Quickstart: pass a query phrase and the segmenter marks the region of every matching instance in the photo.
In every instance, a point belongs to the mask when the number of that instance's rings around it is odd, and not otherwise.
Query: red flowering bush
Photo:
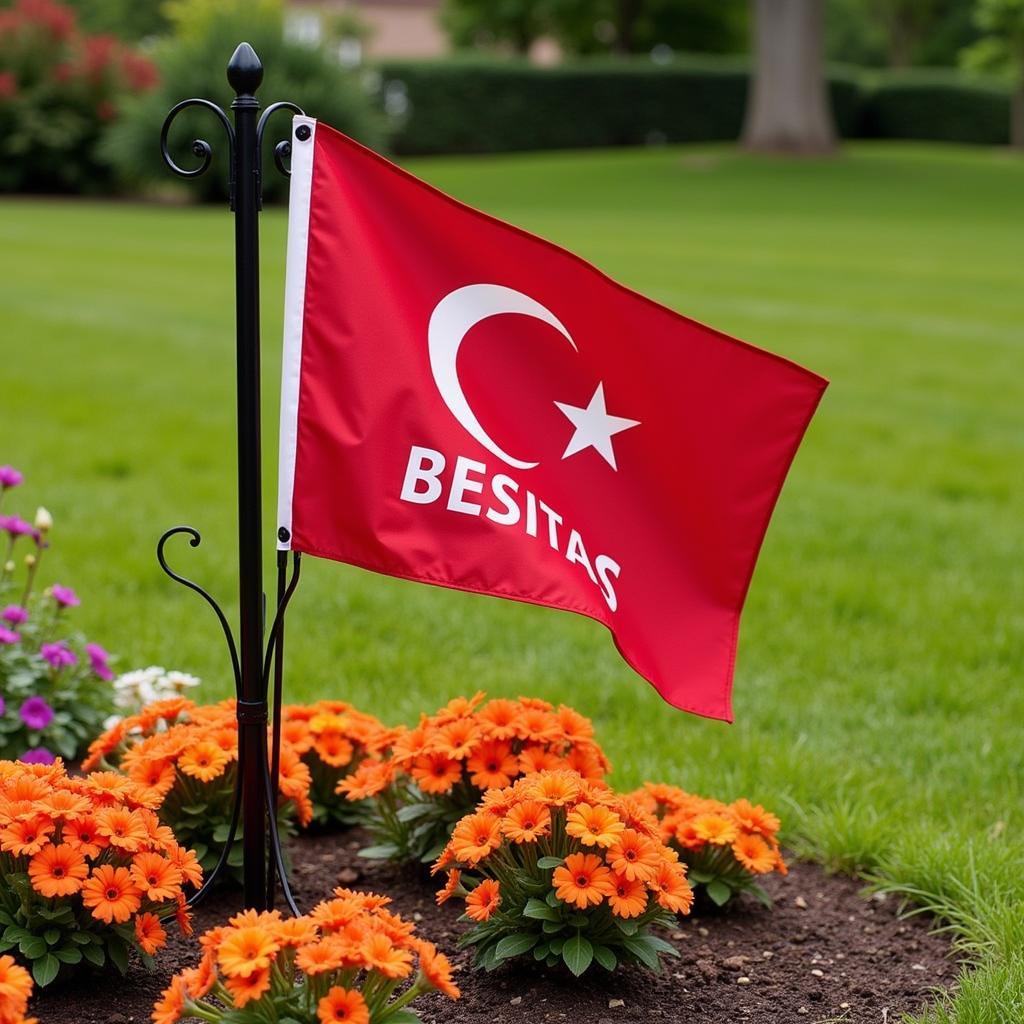
[[[529,774],[505,789],[488,791],[475,811],[460,820],[434,870],[448,869],[447,883],[437,896],[439,904],[456,895],[465,899],[465,918],[475,923],[459,944],[475,947],[475,965],[490,970],[511,958],[527,955],[552,967],[562,961],[574,975],[581,975],[595,962],[611,972],[621,962],[639,963],[657,971],[662,955],[678,955],[671,945],[650,932],[653,926],[673,927],[676,913],[687,914],[694,899],[678,854],[660,841],[658,823],[636,798],[617,795],[602,782],[587,780],[574,771],[558,770]]]
[[[312,824],[324,827],[352,825],[359,817],[357,809],[338,792],[338,784],[368,758],[379,754],[388,747],[396,735],[396,731],[387,729],[374,716],[358,711],[345,701],[323,700],[307,705],[287,705],[282,710],[282,740],[298,754],[309,770],[311,781],[309,796],[312,804]]]
[[[215,705],[198,706],[182,696],[153,703],[138,714],[121,720],[91,744],[84,769],[106,768],[118,772],[148,791],[161,821],[172,828],[179,841],[194,848],[205,870],[214,867],[229,833],[237,773],[238,734],[234,700],[227,700]],[[287,742],[282,744],[280,763],[278,825],[283,834],[289,830],[293,818],[305,825],[312,820],[313,809],[310,799],[310,772],[297,753]],[[229,857],[228,866],[241,878],[242,844],[236,842]]]
[[[711,901],[721,907],[736,893],[749,892],[765,905],[771,907],[771,899],[757,881],[757,877],[776,871],[786,875],[787,868],[780,851],[777,837],[780,821],[774,814],[742,798],[730,804],[689,794],[677,787],[661,784],[648,783],[633,795],[659,820],[662,839],[676,850],[689,868],[689,879],[695,887],[701,887]]]
[[[367,759],[355,772],[340,782],[337,789],[353,801],[363,801],[363,821],[376,842],[362,851],[362,856],[428,862],[436,858],[447,842],[455,823],[474,808],[486,790],[506,787],[523,774],[548,769],[572,769],[587,779],[602,780],[610,768],[607,759],[594,739],[591,721],[565,705],[556,708],[544,701],[530,698],[485,700],[485,694],[477,693],[472,699],[456,698],[433,716],[423,716],[417,728],[397,730],[385,757]]]
[[[152,1017],[155,1024],[171,1024],[193,1018],[226,1024],[318,1024],[414,1024],[420,1019],[407,1007],[421,994],[436,989],[453,999],[460,997],[447,959],[429,942],[414,936],[414,926],[386,909],[389,897],[335,888],[335,898],[319,904],[309,915],[284,920],[278,912],[247,911],[231,918],[228,925],[210,930],[200,940],[203,952],[199,966],[176,975],[155,1006]]]
[[[111,182],[110,170],[98,155],[98,146],[106,124],[116,118],[122,97],[151,90],[157,83],[156,68],[148,59],[109,36],[85,34],[78,29],[74,9],[52,0],[16,0],[10,8],[0,10],[0,191],[99,191]]]
[[[60,761],[50,766],[0,760],[0,925],[0,948],[31,967],[36,983],[45,987],[67,968],[83,963],[101,967],[110,962],[124,974],[132,948],[147,962],[166,942],[165,922],[173,916],[184,934],[191,931],[183,887],[200,885],[202,872],[193,852],[182,847],[153,811],[154,792],[114,773],[97,773],[84,778],[68,777]]]

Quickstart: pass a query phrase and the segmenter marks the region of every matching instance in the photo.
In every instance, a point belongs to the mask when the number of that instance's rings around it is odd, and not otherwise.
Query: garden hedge
[[[661,66],[648,61],[595,61],[543,68],[526,63],[453,59],[436,61],[388,61],[378,66],[388,107],[404,108],[391,140],[391,149],[398,154],[472,153],[730,140],[737,138],[741,129],[748,85],[748,69],[744,61],[677,61]],[[969,80],[953,72],[858,75],[855,71],[832,69],[827,80],[838,130],[843,137],[926,139],[1003,145],[1008,141],[1009,94],[999,83]]]
[[[658,65],[651,62],[597,61],[544,68],[520,62],[445,61],[396,61],[379,64],[385,95],[402,94],[409,105],[392,138],[391,148],[399,154],[472,153],[724,140],[735,139],[741,130],[749,78],[743,63]],[[861,121],[862,92],[855,78],[845,75],[830,76],[830,91],[841,132],[850,135]]]

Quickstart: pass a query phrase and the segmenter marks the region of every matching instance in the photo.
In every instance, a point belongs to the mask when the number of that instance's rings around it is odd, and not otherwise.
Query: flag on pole
[[[767,524],[797,447],[828,382],[802,367],[695,322],[618,284],[575,255],[447,196],[322,123],[297,116],[293,131],[280,440],[279,546],[411,580],[575,611],[607,625],[624,659],[676,708],[731,721],[731,690],[740,614]]]

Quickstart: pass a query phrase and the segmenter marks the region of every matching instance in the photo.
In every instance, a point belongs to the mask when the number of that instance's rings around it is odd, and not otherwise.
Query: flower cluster
[[[0,191],[92,191],[110,178],[110,168],[98,151],[103,125],[116,117],[122,97],[151,90],[157,84],[157,68],[148,58],[109,35],[89,35],[78,29],[74,7],[49,0],[15,0],[0,11]],[[63,130],[45,134],[34,147],[19,146],[13,140],[23,138],[42,117],[58,118]]]
[[[234,700],[227,700],[214,705],[199,706],[182,696],[153,703],[138,714],[122,719],[93,742],[83,766],[87,771],[100,767],[118,772],[149,791],[160,819],[173,830],[179,841],[195,849],[204,869],[213,867],[229,834],[237,773],[238,732]],[[279,780],[278,825],[282,832],[289,830],[292,817],[307,825],[312,817],[309,770],[291,744],[282,743]],[[241,866],[241,843],[235,843],[228,865],[237,873]]]
[[[357,710],[347,703],[339,700],[324,700],[308,705],[287,705],[282,710],[282,738],[302,759],[309,769],[311,777],[312,822],[320,826],[348,825],[359,819],[355,809],[338,791],[338,784],[366,759],[377,756],[390,745],[396,734],[395,730],[388,730],[375,717]]]
[[[153,812],[154,792],[114,773],[98,773],[82,778],[68,776],[60,762],[41,766],[0,760],[0,923],[4,924],[0,951],[17,950],[13,955],[30,964],[36,983],[45,987],[64,969],[84,961],[100,967],[109,961],[125,972],[130,948],[148,960],[167,942],[163,922],[174,916],[183,932],[191,932],[183,887],[200,885],[202,872],[194,853],[180,845]]]
[[[169,671],[157,665],[127,672],[114,679],[113,686],[115,693],[114,704],[121,714],[106,723],[106,728],[111,728],[121,716],[140,713],[146,706],[155,702],[182,696],[200,683],[200,678],[178,671]]]
[[[24,967],[18,965],[10,955],[6,954],[0,956],[0,1024],[39,1024],[36,1019],[26,1017],[28,999],[31,995],[33,986],[31,977]]]
[[[203,954],[199,966],[176,975],[155,1006],[152,1019],[157,1024],[172,1024],[192,1016],[206,1021],[260,1024],[267,1021],[318,1021],[324,1024],[385,1024],[418,1020],[405,1008],[423,993],[435,989],[454,999],[459,997],[448,960],[429,942],[414,936],[414,926],[387,909],[388,897],[337,888],[333,899],[320,903],[309,915],[285,920],[276,912],[247,911],[231,918],[228,925],[212,929],[200,938]]]
[[[677,955],[673,947],[650,932],[652,925],[673,926],[675,913],[688,914],[694,898],[678,854],[660,840],[658,823],[637,798],[617,795],[602,782],[589,780],[572,770],[555,770],[529,774],[504,789],[488,791],[476,811],[461,819],[433,870],[447,870],[447,883],[437,896],[439,904],[456,895],[465,898],[465,917],[475,923],[460,944],[476,947],[475,964],[489,970],[507,959],[528,954],[552,967],[561,960],[578,977],[595,962],[611,972],[620,961],[641,963],[657,971],[662,954]]]
[[[0,565],[0,756],[52,764],[56,755],[75,759],[111,711],[113,694],[108,682],[114,678],[107,653],[99,644],[89,643],[67,628],[68,611],[81,603],[74,589],[57,583],[36,594],[37,573],[48,544],[54,520],[46,509],[40,507],[31,523],[19,516],[0,514],[0,544],[4,548]],[[22,474],[7,464],[0,466],[0,511],[7,493],[22,483]]]
[[[433,716],[424,716],[415,728],[398,732],[386,757],[367,760],[337,787],[353,802],[377,797],[364,805],[364,821],[376,843],[362,852],[364,856],[403,860],[433,861],[444,847],[455,823],[473,808],[486,790],[506,787],[523,774],[545,770],[570,769],[591,780],[603,780],[610,767],[595,738],[591,722],[565,704],[556,709],[546,701],[530,698],[485,700],[485,694],[477,693],[472,699],[456,698]]]
[[[787,869],[780,851],[777,835],[780,825],[779,819],[761,806],[740,798],[731,804],[690,794],[677,787],[661,784],[648,783],[633,795],[659,820],[662,839],[676,850],[689,868],[689,880],[696,886],[700,886],[714,904],[722,906],[736,893],[748,891],[765,905],[771,907],[771,899],[757,882],[757,877],[775,871],[786,875]]]

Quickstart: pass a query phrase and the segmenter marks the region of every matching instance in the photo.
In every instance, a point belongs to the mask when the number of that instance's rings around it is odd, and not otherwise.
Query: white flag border
[[[278,535],[277,550],[290,550],[292,538],[292,505],[294,484],[303,336],[308,238],[316,120],[305,116],[295,115],[292,124],[292,145],[287,238],[279,441],[278,510],[277,515]],[[305,140],[296,139],[295,132],[302,124],[310,128],[310,137]],[[282,530],[287,531],[286,539],[282,539]]]

